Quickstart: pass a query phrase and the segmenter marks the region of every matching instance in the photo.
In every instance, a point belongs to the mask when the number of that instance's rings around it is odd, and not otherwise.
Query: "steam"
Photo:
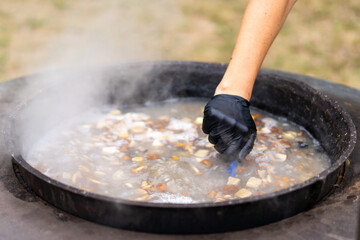
[[[177,10],[173,1],[112,1],[110,2],[106,1],[96,5],[97,10],[94,16],[84,22],[82,15],[89,15],[85,8],[83,12],[75,13],[71,16],[70,25],[63,32],[56,42],[49,45],[50,57],[48,66],[70,66],[98,64],[105,64],[110,62],[135,60],[154,59],[162,59],[162,46],[160,40],[162,34],[170,29],[173,25],[173,19],[177,18]]]
[[[48,54],[40,64],[33,64],[29,60],[28,72],[42,72],[27,81],[26,85],[20,90],[19,96],[25,97],[23,104],[27,104],[26,110],[16,117],[17,121],[17,128],[21,134],[22,154],[26,154],[33,143],[44,133],[67,117],[78,114],[91,108],[102,104],[108,100],[108,92],[115,88],[111,80],[115,76],[110,76],[106,71],[102,72],[97,71],[101,66],[105,66],[115,63],[144,60],[162,60],[163,52],[162,42],[166,41],[166,32],[170,32],[182,16],[175,1],[158,1],[130,0],[128,1],[99,1],[87,2],[79,12],[71,9],[72,13],[68,20],[68,27],[60,33],[56,39],[48,45],[44,46],[43,52]],[[119,91],[118,95],[130,96],[140,83],[146,80],[152,69],[151,65],[136,71],[136,75],[132,74],[126,86]],[[123,68],[120,73],[126,77],[127,69]],[[35,99],[28,103],[27,99]]]

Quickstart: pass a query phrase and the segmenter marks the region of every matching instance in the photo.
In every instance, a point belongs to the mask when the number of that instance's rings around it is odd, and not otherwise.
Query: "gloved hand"
[[[240,161],[246,157],[252,149],[256,136],[256,126],[251,116],[249,109],[250,103],[245,99],[239,96],[223,94],[220,94],[215,96],[205,105],[202,129],[205,134],[209,134],[208,138],[210,143],[214,144],[215,149],[227,160],[236,159]]]

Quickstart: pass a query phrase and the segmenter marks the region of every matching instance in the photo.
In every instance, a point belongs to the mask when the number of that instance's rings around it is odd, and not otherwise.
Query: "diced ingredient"
[[[283,181],[288,182],[290,182],[290,179],[288,177],[284,176],[283,179]]]
[[[141,186],[142,189],[147,190],[152,188],[152,185],[150,184],[146,181],[142,181]]]
[[[278,162],[282,162],[286,161],[287,157],[287,155],[286,154],[276,153],[275,156],[276,161]]]
[[[122,131],[124,132],[120,132],[116,135],[120,138],[124,138],[122,139],[127,138],[129,137],[129,133],[126,131]]]
[[[203,118],[201,117],[197,117],[194,122],[196,124],[201,125],[203,122]]]
[[[262,141],[266,141],[270,138],[264,135],[258,135],[257,138]]]
[[[158,154],[150,154],[147,156],[147,160],[153,160],[160,159],[160,155]]]
[[[277,127],[273,126],[271,129],[272,132],[276,133],[280,133],[282,131]]]
[[[102,185],[106,185],[108,184],[101,181],[95,179],[89,178],[88,179],[89,181],[96,184]]]
[[[267,134],[271,133],[271,130],[269,128],[265,127],[263,128],[258,132],[263,134]]]
[[[209,161],[211,160],[205,159],[201,161],[202,164],[208,167],[211,167],[212,165],[213,164]]]
[[[116,146],[112,146],[110,147],[104,147],[102,150],[103,153],[106,154],[114,154],[118,152],[118,150]]]
[[[142,195],[142,196],[135,199],[137,201],[144,201],[148,199],[150,195],[148,194],[144,194],[146,195]]]
[[[117,115],[121,114],[121,111],[117,109],[115,110],[113,110],[109,113],[113,115]]]
[[[191,119],[186,117],[187,118],[182,118],[181,121],[190,123],[191,122],[193,121]]]
[[[130,183],[125,183],[124,185],[128,188],[133,188],[133,185]]]
[[[280,142],[279,143],[284,146],[289,147],[291,146],[291,143],[285,140],[280,140]]]
[[[291,140],[296,138],[297,134],[296,132],[290,131],[286,131],[288,132],[283,132],[283,134],[282,134],[284,138]]]
[[[215,198],[218,192],[215,190],[211,190],[213,191],[210,191],[208,195],[209,195],[210,198]]]
[[[135,126],[131,128],[131,131],[135,133],[140,133],[144,131],[144,128],[141,126]]]
[[[143,170],[145,167],[144,165],[138,165],[137,167],[131,170],[131,173],[136,174]]]
[[[239,189],[240,188],[236,185],[226,185],[221,188],[222,193],[227,194],[232,194],[238,191]]]
[[[106,173],[101,171],[95,171],[94,174],[95,175],[99,177],[102,177],[106,176]]]
[[[241,166],[237,167],[235,171],[237,172],[235,173],[240,173],[244,171],[245,168],[243,167],[239,167]]]
[[[89,168],[86,167],[82,165],[80,165],[79,168],[80,171],[88,173],[90,172]]]
[[[215,202],[223,202],[228,200],[222,197],[217,197]]]
[[[202,175],[202,173],[197,167],[193,166],[191,166],[192,170],[198,175]]]
[[[254,150],[260,151],[263,152],[261,151],[266,151],[268,148],[264,145],[256,145],[255,147],[254,145]]]
[[[223,198],[226,199],[230,199],[231,197],[231,195],[224,195]]]
[[[164,184],[160,184],[156,185],[155,189],[156,187],[156,191],[161,192],[165,192],[166,190],[166,185]]]
[[[145,195],[149,193],[145,190],[143,189],[136,189],[135,192],[136,190],[136,195],[139,196]]]
[[[141,162],[145,159],[143,157],[137,156],[138,157],[133,157],[132,160],[134,162]]]
[[[156,147],[160,147],[163,146],[163,145],[160,140],[156,139],[155,139],[152,144],[152,146]]]
[[[72,184],[74,184],[74,186],[77,182],[77,179],[81,177],[81,173],[82,172],[78,171],[74,173],[71,179],[72,180]]]
[[[232,177],[229,177],[228,180],[227,185],[238,185],[240,183],[240,179]]]
[[[257,188],[261,185],[262,181],[261,179],[255,177],[251,177],[247,182],[246,185],[247,187],[256,189]]]
[[[215,146],[209,142],[208,141],[205,145],[206,148],[212,148]]]
[[[195,156],[200,158],[204,158],[208,155],[209,151],[210,150],[201,149],[199,150],[196,152],[195,151]]]
[[[235,193],[235,196],[239,198],[243,198],[250,197],[252,194],[252,192],[245,188],[243,188],[241,189]]]

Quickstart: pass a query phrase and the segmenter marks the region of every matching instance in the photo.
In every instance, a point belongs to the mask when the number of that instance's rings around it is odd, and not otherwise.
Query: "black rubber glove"
[[[249,109],[250,103],[245,99],[239,96],[223,94],[220,94],[215,96],[205,105],[202,129],[205,134],[209,134],[208,138],[210,143],[214,144],[215,149],[227,160],[234,160],[235,158],[240,161],[248,155],[252,149],[256,136],[256,126],[251,116]]]

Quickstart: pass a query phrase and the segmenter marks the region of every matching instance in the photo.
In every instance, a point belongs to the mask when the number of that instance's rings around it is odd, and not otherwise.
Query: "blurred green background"
[[[188,0],[160,0],[156,1],[146,0],[104,0],[100,1],[90,0],[0,0],[0,81],[6,80],[52,67],[70,66],[79,63],[99,63],[151,59],[185,60],[228,63],[247,1],[233,0],[192,1]],[[285,24],[266,57],[263,67],[314,76],[360,89],[360,0],[329,0],[325,1],[299,0],[295,5]]]

